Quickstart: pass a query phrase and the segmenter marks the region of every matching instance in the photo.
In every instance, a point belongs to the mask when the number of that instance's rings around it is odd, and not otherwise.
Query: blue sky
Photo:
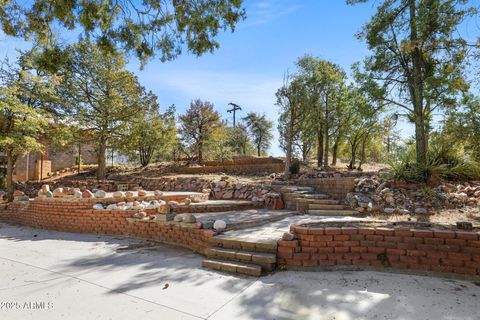
[[[165,63],[153,60],[140,72],[137,63],[131,63],[128,68],[138,74],[141,82],[158,95],[160,103],[164,107],[175,104],[179,113],[184,112],[192,99],[199,98],[211,101],[226,120],[232,121],[231,114],[225,113],[231,100],[243,107],[240,117],[251,111],[265,113],[268,117],[276,122],[278,115],[278,108],[275,104],[275,92],[282,85],[284,73],[294,68],[294,62],[304,54],[311,54],[337,63],[347,70],[353,62],[360,60],[368,53],[367,47],[354,36],[363,24],[368,21],[374,11],[371,3],[357,6],[347,6],[343,0],[304,0],[300,1],[274,0],[252,0],[245,2],[247,16],[246,20],[240,23],[234,33],[223,33],[219,38],[221,45],[220,49],[211,54],[198,57],[186,54],[174,61]],[[275,136],[269,153],[280,156],[282,152],[278,146],[278,136],[275,123]]]
[[[234,102],[242,106],[240,117],[251,111],[265,113],[267,117],[275,121],[275,137],[268,153],[275,155],[281,155],[276,127],[278,108],[275,104],[275,92],[282,84],[284,74],[289,70],[293,70],[295,61],[303,55],[308,54],[332,61],[340,65],[348,72],[352,63],[362,60],[368,53],[365,44],[355,38],[355,33],[368,21],[375,11],[376,1],[354,6],[347,6],[343,0],[247,0],[244,4],[247,14],[247,19],[238,25],[234,33],[226,32],[219,35],[221,47],[213,53],[198,57],[186,53],[174,61],[163,63],[156,60],[150,61],[141,71],[137,61],[133,60],[128,64],[128,69],[136,73],[144,86],[158,95],[160,104],[164,108],[175,104],[178,113],[184,113],[192,99],[210,100],[225,119],[231,121],[231,115],[226,112],[229,102]],[[0,36],[0,55],[15,55],[15,48],[25,48],[26,44],[19,40]],[[410,124],[400,123],[399,128],[404,137],[414,133]],[[478,34],[478,26],[466,26],[471,36]]]

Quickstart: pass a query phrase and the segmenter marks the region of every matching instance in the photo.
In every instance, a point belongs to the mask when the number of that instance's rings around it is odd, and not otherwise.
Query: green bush
[[[292,162],[290,166],[290,172],[293,174],[298,174],[300,171],[300,161],[297,159],[292,159]]]
[[[438,138],[432,140],[427,153],[427,165],[421,165],[416,163],[415,146],[411,145],[405,147],[400,150],[386,162],[390,166],[387,176],[391,179],[402,180],[406,182],[425,182],[432,178],[446,180],[456,180],[463,181],[480,179],[480,162],[474,160],[467,155],[458,146],[446,143]]]

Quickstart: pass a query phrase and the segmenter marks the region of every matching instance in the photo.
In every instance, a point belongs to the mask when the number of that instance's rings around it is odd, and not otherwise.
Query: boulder
[[[226,222],[222,220],[216,220],[214,223],[213,228],[218,231],[222,231],[226,229]]]
[[[96,198],[106,198],[106,192],[102,190],[97,190],[99,191],[96,191],[94,195],[95,195]]]
[[[125,196],[124,192],[120,191],[115,192],[113,193],[113,197],[117,199],[121,199],[125,198]]]
[[[48,184],[44,184],[45,185],[42,185],[41,190],[43,193],[47,193],[45,192],[50,191],[50,186]]]
[[[147,217],[147,214],[144,212],[135,212],[137,213],[133,214],[133,217],[137,219],[142,219]]]
[[[62,188],[57,188],[55,189],[54,189],[53,193],[53,197],[58,198],[64,197],[65,196],[64,189]]]
[[[159,190],[155,190],[154,192],[154,196],[156,197],[160,197],[163,196],[163,192]]]
[[[384,213],[391,214],[395,213],[396,211],[396,209],[394,208],[384,208]]]
[[[82,198],[93,198],[94,196],[94,194],[89,190],[87,189],[83,191],[82,194]]]
[[[295,235],[289,232],[285,232],[282,236],[282,240],[290,241],[295,239]]]
[[[94,205],[93,204],[93,209],[98,210],[103,210],[104,208],[103,204],[99,203],[98,203]]]
[[[140,197],[144,197],[147,196],[147,192],[144,190],[139,190],[138,192],[138,196]]]
[[[105,208],[108,210],[115,210],[117,209],[117,205],[115,204],[110,204]]]
[[[16,197],[24,196],[25,194],[24,192],[19,190],[15,190],[13,193],[13,196]]]
[[[83,195],[81,191],[79,190],[74,190],[74,192],[73,196],[78,199],[78,198],[82,198]]]
[[[53,198],[53,192],[49,191],[45,192],[46,199],[47,198]]]
[[[192,201],[190,198],[186,198],[184,201],[185,206],[186,205],[190,205]]]
[[[183,215],[175,215],[173,219],[173,221],[178,222],[182,222],[183,220]]]
[[[196,217],[192,214],[185,214],[183,217],[183,218],[182,222],[191,223],[196,223]]]
[[[421,214],[423,215],[428,214],[428,210],[422,207],[416,207],[414,213],[417,214]]]
[[[128,199],[132,199],[134,197],[134,193],[130,191],[126,191],[128,192],[125,192],[125,197]]]
[[[24,195],[22,196],[18,196],[13,199],[16,201],[28,201],[30,200],[28,196]]]

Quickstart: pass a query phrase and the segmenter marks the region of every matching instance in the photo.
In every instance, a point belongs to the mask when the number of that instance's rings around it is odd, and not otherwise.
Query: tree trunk
[[[362,165],[364,164],[366,156],[366,152],[365,152],[368,136],[366,136],[362,141],[362,145],[360,157],[360,161],[358,166],[357,168],[358,170],[362,170]]]
[[[79,173],[80,175],[82,162],[81,157],[81,143],[79,143],[78,148],[78,175]],[[43,154],[42,156],[42,163],[43,161]]]
[[[329,159],[329,127],[328,123],[329,119],[328,100],[328,96],[327,95],[325,102],[325,121],[324,136],[325,140],[324,153],[324,160],[323,162],[325,167],[328,167]]]
[[[14,189],[13,180],[13,173],[15,164],[15,160],[10,150],[6,152],[7,160],[6,183],[7,189],[7,201],[9,202],[13,201],[14,197],[13,196]]]
[[[201,142],[199,142],[198,147],[198,152],[197,159],[198,157],[197,161],[200,163],[202,163],[203,159],[203,143]]]
[[[99,143],[98,158],[97,179],[100,180],[105,180],[106,176],[106,139],[102,138],[101,138]]]
[[[332,152],[332,161],[331,165],[334,166],[336,166],[337,162],[337,156],[338,152],[339,140],[340,140],[339,135],[338,135],[335,140],[335,141]]]
[[[351,155],[350,162],[348,166],[348,169],[352,170],[355,169],[356,157],[356,151],[358,143],[356,137],[353,142],[350,143],[351,147]]]
[[[322,130],[320,127],[320,129],[317,133],[317,167],[320,168],[323,166],[323,137]]]
[[[427,162],[427,146],[428,144],[425,125],[425,114],[423,106],[423,95],[424,83],[422,77],[422,54],[418,45],[417,19],[416,14],[416,0],[408,0],[410,15],[410,37],[411,43],[415,45],[414,49],[412,51],[412,82],[410,90],[410,94],[412,98],[412,102],[414,107],[415,134],[416,146],[416,157],[417,163],[423,167],[425,167]]]
[[[328,126],[326,126],[325,132],[324,136],[325,136],[324,156],[324,160],[323,162],[326,168],[327,166],[328,168],[329,154],[329,141],[328,130]]]
[[[260,140],[257,146],[257,154],[259,158],[261,155],[261,140]]]

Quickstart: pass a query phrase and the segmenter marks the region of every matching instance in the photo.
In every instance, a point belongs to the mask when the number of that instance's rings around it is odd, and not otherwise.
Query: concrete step
[[[354,210],[342,209],[344,210],[332,210],[318,209],[316,210],[309,210],[308,209],[307,214],[311,215],[324,216],[353,216],[358,215],[358,212]]]
[[[246,263],[212,259],[203,259],[202,266],[206,268],[233,273],[243,274],[251,276],[261,276],[262,272],[262,267],[260,266]]]
[[[308,205],[308,209],[311,210],[341,210],[345,209],[345,206],[340,204],[323,204],[309,203]]]
[[[268,253],[247,251],[214,247],[207,249],[206,254],[208,258],[220,260],[235,261],[246,263],[253,264],[261,266],[263,271],[267,271],[269,272],[274,270],[276,262],[276,254],[272,253]]]

